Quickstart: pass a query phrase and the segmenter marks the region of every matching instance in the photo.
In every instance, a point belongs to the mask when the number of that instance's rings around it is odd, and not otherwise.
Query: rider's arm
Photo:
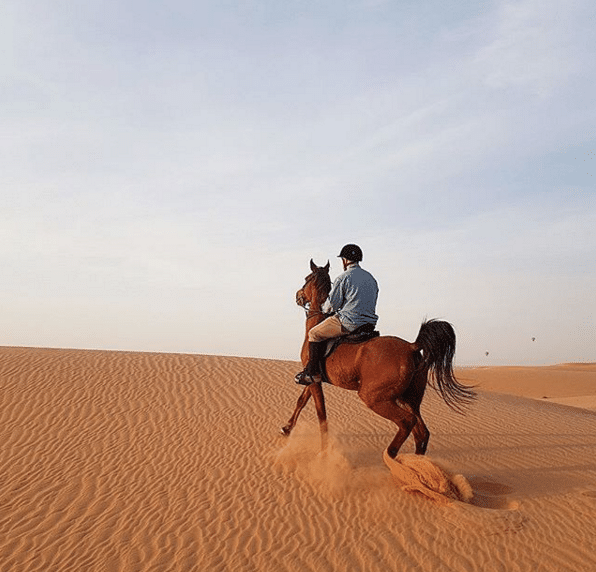
[[[327,313],[334,313],[341,309],[345,302],[344,289],[344,282],[340,276],[334,283],[329,296],[322,306],[322,310]]]

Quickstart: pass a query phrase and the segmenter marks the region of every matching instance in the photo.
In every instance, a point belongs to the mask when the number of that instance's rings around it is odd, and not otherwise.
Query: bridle
[[[326,315],[326,313],[320,310],[312,310],[310,307],[310,302],[301,296],[299,301],[297,296],[297,301],[298,305],[304,309],[306,316],[306,320],[308,320],[321,315]],[[310,282],[314,280],[315,276],[316,275],[312,274],[306,279],[305,283],[299,292],[303,292],[303,291]],[[303,300],[303,303],[299,303]]]

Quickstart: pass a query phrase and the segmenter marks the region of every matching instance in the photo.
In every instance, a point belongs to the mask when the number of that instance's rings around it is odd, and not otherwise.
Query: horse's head
[[[311,272],[306,278],[303,286],[296,294],[296,301],[299,306],[306,308],[307,304],[314,305],[319,305],[323,303],[327,297],[331,288],[331,281],[329,274],[330,263],[329,262],[323,267],[318,267],[311,258],[310,264]]]

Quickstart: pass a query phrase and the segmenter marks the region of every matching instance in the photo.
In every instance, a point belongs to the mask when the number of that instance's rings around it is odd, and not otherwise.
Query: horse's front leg
[[[317,415],[319,421],[321,437],[321,449],[323,453],[327,450],[328,440],[328,430],[325,401],[321,383],[314,383],[309,386],[314,399]]]
[[[295,426],[299,416],[302,410],[308,402],[312,394],[311,389],[312,385],[307,385],[304,389],[297,402],[296,407],[287,425],[283,426],[281,429],[281,434],[288,437]]]

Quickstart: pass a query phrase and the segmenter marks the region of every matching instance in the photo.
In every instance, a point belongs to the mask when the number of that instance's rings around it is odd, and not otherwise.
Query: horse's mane
[[[324,299],[326,299],[331,289],[331,280],[329,274],[325,269],[321,267],[316,269],[310,276],[314,282],[317,292],[321,293],[321,297],[324,293]]]

